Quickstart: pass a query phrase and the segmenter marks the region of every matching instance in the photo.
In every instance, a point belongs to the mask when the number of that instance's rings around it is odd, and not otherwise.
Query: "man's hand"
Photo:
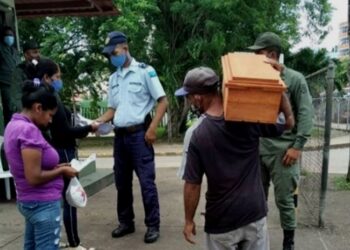
[[[282,72],[284,69],[284,65],[279,63],[279,62],[275,60],[270,58],[266,58],[264,61],[269,64],[275,69],[280,72]]]
[[[92,129],[92,131],[93,133],[97,131],[98,127],[102,124],[101,123],[95,120],[96,121],[93,121],[90,125]]]
[[[296,162],[299,158],[301,154],[301,150],[293,148],[289,148],[283,158],[283,165],[288,167],[296,163]]]
[[[156,140],[156,129],[151,127],[151,125],[147,130],[145,134],[145,141],[148,143],[146,144],[152,145]]]
[[[192,220],[192,222],[186,222],[184,228],[183,233],[186,240],[187,241],[192,244],[195,244],[196,243],[192,238],[193,235],[196,235],[196,231],[195,224]]]

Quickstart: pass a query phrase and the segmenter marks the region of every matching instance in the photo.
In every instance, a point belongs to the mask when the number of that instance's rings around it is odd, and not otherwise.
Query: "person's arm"
[[[266,137],[276,137],[282,135],[282,133],[286,130],[292,129],[295,125],[295,121],[291,106],[289,99],[285,93],[282,93],[279,110],[279,112],[282,112],[284,117],[281,120],[281,114],[279,115],[275,124],[258,124],[259,134],[259,136]]]
[[[147,130],[145,135],[145,139],[148,144],[152,144],[155,142],[156,138],[156,130],[160,122],[166,111],[168,104],[168,102],[166,96],[165,96],[158,98],[158,104],[156,110],[155,115],[152,120],[152,121]]]
[[[293,114],[291,105],[289,100],[286,94],[284,93],[283,93],[281,98],[280,109],[280,113],[281,111],[284,115],[285,119],[285,129],[288,130],[292,129],[294,127],[295,123],[294,115]]]
[[[185,224],[183,232],[185,239],[192,244],[195,244],[195,242],[192,238],[193,235],[196,235],[196,230],[195,226],[194,217],[200,198],[201,184],[192,184],[188,182],[185,182],[184,187],[184,198],[185,220]]]
[[[295,111],[294,109],[296,120],[296,125],[294,129],[296,129],[296,138],[291,148],[288,149],[283,159],[283,163],[285,166],[289,166],[295,163],[299,159],[302,150],[307,141],[311,134],[312,126],[313,108],[312,101],[305,78],[300,75],[298,79],[292,79],[296,82],[291,90],[291,97],[293,102],[295,106]]]
[[[313,117],[313,107],[312,100],[305,78],[302,76],[299,77],[301,78],[297,80],[298,84],[296,85],[295,90],[291,91],[291,98],[294,99],[294,104],[296,107],[294,111],[296,120],[296,139],[292,147],[298,149],[302,150],[304,146],[311,134],[313,123],[312,119]]]
[[[109,107],[105,113],[95,120],[98,122],[104,123],[108,122],[112,120],[114,116],[116,111],[113,108]]]
[[[52,122],[50,126],[50,130],[52,138],[53,141],[68,137],[79,138],[83,138],[87,136],[89,132],[93,132],[94,130],[94,125],[89,125],[81,127],[74,127],[71,125],[70,118],[68,121],[67,116],[67,114],[65,108],[61,102],[59,101],[57,109],[57,111],[53,117]]]
[[[149,144],[153,144],[156,139],[156,131],[157,127],[165,113],[168,105],[168,103],[165,92],[162,86],[155,70],[152,66],[147,66],[147,67],[144,72],[145,80],[146,85],[150,95],[151,95],[154,100],[157,100],[158,104],[156,109],[156,113],[152,120],[152,121],[146,132],[145,137],[146,142]]]
[[[25,148],[21,150],[24,167],[24,171],[25,177],[29,184],[34,186],[46,183],[52,180],[58,176],[63,175],[67,177],[74,177],[79,173],[75,169],[66,164],[62,164],[51,170],[42,170],[41,165],[41,160],[42,154],[40,150],[32,148]]]

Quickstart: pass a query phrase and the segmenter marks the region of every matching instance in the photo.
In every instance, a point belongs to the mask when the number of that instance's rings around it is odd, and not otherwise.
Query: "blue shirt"
[[[143,123],[146,115],[152,110],[157,100],[161,97],[165,96],[164,90],[153,67],[138,62],[133,58],[128,68],[118,68],[116,72],[111,75],[109,79],[108,98],[108,107],[116,110],[113,120],[115,127],[126,127]]]

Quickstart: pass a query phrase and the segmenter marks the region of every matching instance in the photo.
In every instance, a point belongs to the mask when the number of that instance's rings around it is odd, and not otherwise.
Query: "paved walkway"
[[[182,155],[183,145],[182,143],[174,143],[170,144],[163,142],[158,142],[154,144],[155,154],[158,156],[169,156]],[[79,148],[79,153],[80,157],[87,157],[92,153],[96,153],[98,157],[113,157],[113,150],[112,139],[110,145],[98,146],[83,147]],[[331,141],[331,145],[334,147],[350,147],[350,135],[345,135],[332,138]]]
[[[95,146],[84,146],[79,148],[79,156],[82,157],[86,157],[92,153],[96,153],[98,157],[112,157],[113,155],[113,147],[112,140],[110,144],[111,145]],[[170,144],[163,142],[159,143],[155,143],[154,146],[155,154],[159,156],[163,156],[180,155],[182,154],[183,147],[183,143],[174,143]]]
[[[144,215],[139,186],[137,181],[134,182],[134,193],[136,221],[136,233],[120,239],[114,239],[110,237],[110,233],[116,225],[116,192],[113,184],[88,199],[88,207],[79,210],[79,216],[80,230],[82,242],[89,246],[94,246],[101,250],[118,249],[170,249],[204,249],[203,219],[199,212],[204,210],[205,190],[204,186],[198,213],[196,214],[197,227],[197,245],[191,245],[184,241],[182,234],[183,220],[183,214],[182,181],[176,177],[177,168],[182,150],[182,144],[171,144],[155,143],[156,159],[164,162],[158,163],[157,174],[157,183],[159,192],[161,211],[161,238],[157,243],[149,245],[143,244],[143,236],[145,229],[143,222]],[[336,192],[331,188],[327,195],[325,218],[326,218],[326,228],[322,229],[313,226],[308,212],[301,201],[299,211],[299,227],[296,234],[296,249],[305,250],[343,250],[350,249],[350,220],[348,209],[350,202],[350,192]],[[9,250],[15,250],[22,249],[23,231],[23,219],[17,210],[14,199],[9,202],[0,200],[0,249]],[[272,196],[269,202],[269,230],[271,245],[271,250],[281,250],[282,232],[279,225],[279,216]],[[107,158],[98,157],[97,168],[111,168],[111,161],[112,145],[101,149],[87,148],[80,150],[80,156],[87,155],[94,152]],[[332,145],[348,144],[349,137],[333,138]]]
[[[94,246],[99,250],[131,249],[133,250],[144,249],[161,250],[204,249],[203,217],[199,213],[204,210],[204,197],[206,186],[202,190],[201,201],[195,218],[197,225],[196,245],[191,245],[184,241],[182,234],[183,222],[183,204],[182,191],[183,183],[176,176],[176,168],[163,168],[157,170],[157,183],[159,192],[161,212],[161,237],[159,241],[153,244],[147,245],[143,243],[143,236],[145,232],[143,221],[144,214],[138,182],[134,181],[134,199],[136,231],[134,234],[118,239],[111,238],[110,234],[116,225],[116,192],[113,184],[89,198],[87,207],[79,210],[79,220],[81,239],[86,246]],[[336,192],[330,191],[327,195],[326,225],[326,229],[319,229],[310,225],[309,215],[301,203],[299,211],[299,227],[296,233],[296,249],[301,250],[345,250],[350,248],[350,218],[348,214],[348,205],[350,201],[350,196],[348,192]],[[1,201],[0,210],[0,249],[9,250],[17,250],[22,249],[23,231],[23,219],[17,210],[14,201],[8,202]],[[271,250],[281,250],[282,232],[279,225],[279,218],[277,210],[274,204],[272,195],[269,204],[270,211],[268,220]]]

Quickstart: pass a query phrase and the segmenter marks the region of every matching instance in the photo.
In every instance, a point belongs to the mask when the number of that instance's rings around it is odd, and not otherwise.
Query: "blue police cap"
[[[111,55],[115,48],[117,44],[119,44],[127,42],[127,38],[125,34],[121,32],[117,31],[113,31],[108,34],[108,37],[107,37],[105,46],[102,52],[103,54],[107,55]]]

